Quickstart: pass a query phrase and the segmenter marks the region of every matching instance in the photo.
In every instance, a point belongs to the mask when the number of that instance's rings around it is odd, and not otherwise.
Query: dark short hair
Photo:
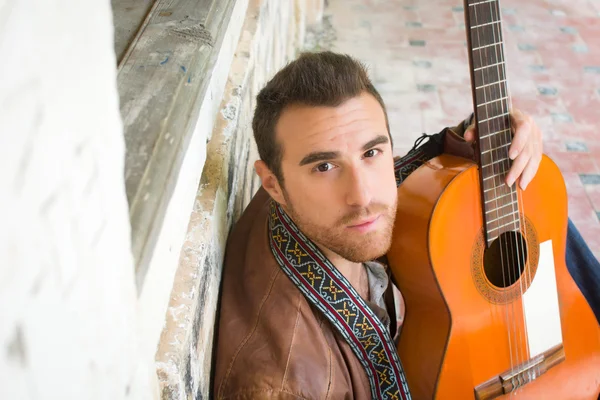
[[[292,105],[323,106],[330,106],[335,107],[352,98],[366,92],[374,96],[382,107],[385,116],[387,129],[389,135],[389,124],[386,110],[383,100],[368,76],[366,68],[363,64],[350,56],[327,51],[314,53],[304,53],[281,70],[270,80],[257,96],[257,103],[252,124],[254,135],[260,157],[281,183],[283,183],[283,174],[281,168],[281,163],[283,150],[280,143],[276,141],[275,127],[284,109]]]

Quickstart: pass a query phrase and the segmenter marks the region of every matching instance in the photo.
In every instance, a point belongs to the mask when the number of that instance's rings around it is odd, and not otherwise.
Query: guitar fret
[[[501,196],[496,197],[493,199],[485,201],[484,203],[487,204],[491,202],[497,201],[497,200],[507,196],[513,196],[511,195],[516,194],[516,192],[510,192],[512,193],[505,194]],[[518,198],[517,201],[518,203]]]
[[[498,150],[504,147],[510,146],[511,144],[512,143],[509,143],[502,145],[492,149],[486,150],[482,152],[481,153],[481,154],[485,154],[495,150]]]
[[[487,240],[488,242],[490,244],[495,240],[497,239],[499,235],[495,235],[497,236],[490,237],[489,236]],[[515,230],[518,230],[519,228],[519,226],[517,226],[516,225]]]
[[[501,158],[488,164],[482,164],[482,168],[484,168],[492,166],[495,164],[502,162],[509,161],[509,159],[507,158]]]
[[[488,192],[494,190],[499,190],[503,188],[503,187],[507,187],[503,184],[501,186],[497,186],[484,190],[484,192]]]
[[[484,0],[486,1],[482,1],[474,3],[469,4],[469,6],[475,6],[481,4],[483,4],[493,2],[498,0]]]
[[[505,129],[500,131],[489,133],[491,134],[484,135],[479,137],[480,140],[483,139],[487,138],[494,135],[506,132],[510,132],[510,129]]]
[[[503,173],[493,175],[489,176],[488,176],[483,179],[484,181],[487,180],[497,177],[505,175],[504,171]]]
[[[502,21],[495,21],[491,22],[478,25],[472,26],[471,25],[471,29],[476,28],[488,26],[493,24],[497,24],[501,22]]]
[[[476,89],[480,89],[494,85],[506,82],[506,79],[502,79],[502,80],[495,82],[487,84],[480,86],[474,88]]]
[[[487,122],[487,121],[502,117],[507,116],[510,114],[508,113],[504,113],[496,116],[479,121],[480,123]]]
[[[512,201],[499,207],[494,208],[486,211],[486,215],[488,213],[494,212],[500,209],[508,206],[512,206],[517,205],[518,208],[518,201]]]
[[[486,222],[487,224],[495,222],[499,220],[510,216],[516,214],[518,214],[518,210],[513,212],[506,214],[500,217],[490,220]],[[515,221],[511,222],[514,223],[514,222]]]
[[[486,167],[482,166],[481,169],[481,174],[484,176],[488,176],[486,175],[496,171],[496,168],[494,168],[494,164],[498,164],[496,165],[501,168],[497,169],[502,169],[501,173],[507,173],[510,168],[510,163],[506,162],[506,163],[503,161],[509,161],[505,159],[498,162],[494,162]]]
[[[516,224],[520,221],[519,220],[515,220],[508,223],[492,228],[488,230],[488,232],[491,231],[497,230],[503,228],[512,224]],[[515,228],[516,230],[516,227]]]
[[[503,44],[503,41],[499,41],[499,42],[494,43],[477,47],[476,47],[472,49],[473,51],[478,50],[479,50],[490,47],[498,45]]]
[[[474,69],[474,71],[476,71],[483,70],[483,69],[497,66],[505,64],[504,60],[493,64],[477,68]],[[475,50],[491,46],[492,45],[488,45],[486,46],[482,46],[478,48],[474,49]],[[501,41],[500,43],[502,43]]]
[[[496,100],[491,100],[489,101],[478,105],[477,107],[483,106],[494,103],[495,102],[504,101],[502,100],[506,100],[509,98],[506,96],[504,97],[502,97]]]

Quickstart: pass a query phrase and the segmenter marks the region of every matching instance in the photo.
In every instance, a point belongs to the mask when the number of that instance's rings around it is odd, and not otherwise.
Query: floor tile
[[[565,143],[567,151],[580,152],[588,152],[588,149],[586,143],[584,142],[569,141]]]
[[[587,185],[592,185],[596,186],[600,185],[600,174],[580,174],[580,178],[582,182],[582,184]]]
[[[563,172],[569,196],[569,214],[577,223],[594,252],[600,255],[600,184],[595,183],[600,175],[600,24],[600,0],[578,1],[546,0],[503,0],[502,9],[507,74],[513,106],[531,115],[543,132],[545,150]],[[326,11],[337,34],[331,49],[354,55],[372,67],[377,87],[386,102],[397,154],[409,149],[422,132],[434,133],[465,118],[472,110],[471,92],[462,1],[434,0],[417,2],[413,0],[386,1],[382,0],[329,0]]]

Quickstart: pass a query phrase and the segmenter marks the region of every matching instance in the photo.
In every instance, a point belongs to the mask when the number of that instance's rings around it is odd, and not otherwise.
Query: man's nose
[[[361,170],[354,169],[349,172],[347,199],[347,205],[365,207],[371,203],[372,198],[369,187],[369,183],[365,175]]]

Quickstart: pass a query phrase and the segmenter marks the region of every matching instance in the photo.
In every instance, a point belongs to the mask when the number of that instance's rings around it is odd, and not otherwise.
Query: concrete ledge
[[[153,0],[111,0],[113,16],[114,34],[114,49],[117,61],[117,65],[121,61],[130,44],[137,35],[140,27],[144,22],[155,1]]]
[[[251,121],[255,104],[255,96],[270,76],[296,55],[296,50],[301,46],[308,14],[319,15],[319,9],[308,10],[307,6],[323,8],[322,3],[311,0],[250,0],[242,31],[219,112],[216,118],[212,139],[208,145],[207,158],[180,258],[163,331],[156,357],[159,381],[163,399],[210,398],[210,391],[213,339],[222,263],[227,235],[231,226],[259,186],[251,164],[257,157],[251,129]]]
[[[168,207],[175,201],[187,201],[188,211],[194,196],[185,199],[175,199],[175,187],[182,174],[183,164],[193,137],[199,133],[197,123],[208,103],[218,105],[230,64],[222,61],[232,58],[234,47],[226,49],[223,44],[229,39],[237,43],[241,23],[230,20],[236,0],[157,0],[152,6],[139,31],[127,49],[118,67],[118,86],[126,145],[125,177],[132,229],[132,249],[136,264],[136,282],[139,290],[142,286],[161,232]],[[208,133],[212,132],[212,115],[209,111],[208,115]],[[204,160],[200,159],[196,166],[198,179]],[[186,218],[180,229],[185,232]],[[205,148],[198,148],[199,154],[204,154]]]
[[[165,1],[159,0],[152,8],[140,33],[124,58],[119,70],[118,80],[127,149],[126,162],[126,185],[132,229],[132,240],[136,266],[136,280],[138,291],[137,313],[140,335],[139,348],[141,353],[155,356],[165,318],[180,254],[206,158],[206,145],[210,138],[246,13],[248,0],[211,0]],[[198,31],[200,24],[204,27],[202,32]],[[167,15],[173,19],[164,21]]]

